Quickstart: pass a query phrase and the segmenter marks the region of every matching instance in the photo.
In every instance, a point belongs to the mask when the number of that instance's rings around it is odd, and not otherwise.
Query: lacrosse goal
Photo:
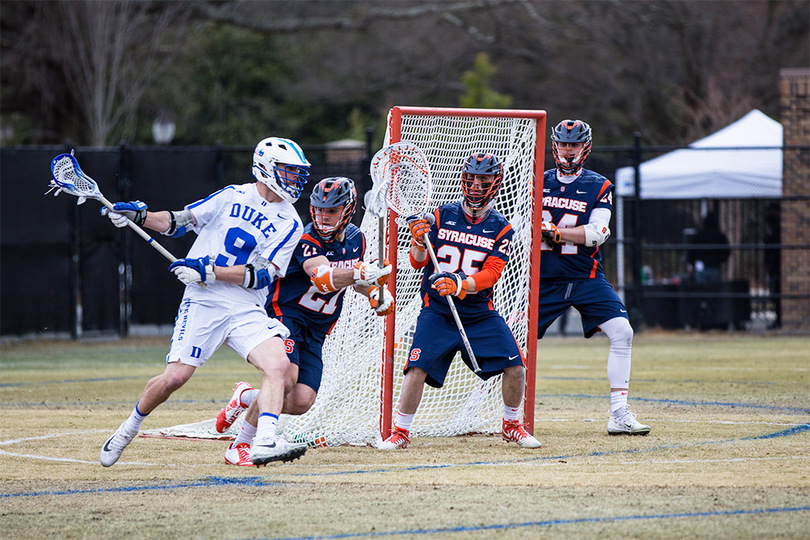
[[[546,113],[542,111],[395,107],[390,111],[385,144],[406,141],[416,144],[427,157],[431,172],[430,208],[461,199],[460,167],[472,152],[489,152],[501,158],[506,169],[495,207],[511,222],[515,232],[510,260],[494,290],[494,306],[507,321],[527,359],[527,383],[523,414],[530,431],[533,427],[535,380],[537,286],[539,279],[539,231],[542,190],[537,187],[542,180]],[[396,312],[384,319],[374,316],[365,297],[348,291],[341,317],[323,347],[324,372],[322,385],[312,409],[303,416],[281,416],[280,427],[287,440],[324,441],[330,446],[346,444],[373,445],[389,434],[403,379],[402,371],[421,304],[418,293],[422,270],[411,269],[408,258],[410,239],[407,226],[390,211],[385,229],[385,254],[396,268],[389,285],[396,297]],[[416,436],[440,436],[499,432],[502,413],[501,376],[483,382],[457,358],[452,364],[443,389],[426,388],[411,431]],[[379,255],[379,219],[366,212],[361,227],[367,238],[367,261]]]

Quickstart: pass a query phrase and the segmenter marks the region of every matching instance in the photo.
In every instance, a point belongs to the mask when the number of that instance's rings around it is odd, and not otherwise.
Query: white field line
[[[93,433],[108,432],[111,430],[89,430],[86,431],[55,433],[45,435],[0,441],[0,446],[23,443],[38,440],[42,440],[65,436],[81,435]],[[0,454],[9,456],[40,460],[60,462],[68,462],[86,464],[98,465],[99,461],[90,461],[68,458],[64,458],[12,452],[0,449]],[[139,462],[127,462],[119,461],[117,465],[124,465],[169,466],[173,467],[173,464],[166,464]]]
[[[744,421],[706,420],[672,419],[657,419],[644,416],[644,420],[650,422],[673,423],[684,423],[715,424],[742,425],[758,425],[781,426],[793,427],[806,425],[807,422],[790,423],[782,422],[754,421]],[[604,418],[558,418],[556,419],[543,419],[543,422],[605,422]]]

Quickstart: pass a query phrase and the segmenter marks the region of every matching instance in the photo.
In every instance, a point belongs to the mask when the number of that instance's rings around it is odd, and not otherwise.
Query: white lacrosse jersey
[[[226,267],[251,263],[252,265],[261,256],[277,267],[277,277],[284,276],[293,253],[303,233],[303,226],[301,220],[292,204],[287,202],[270,203],[259,195],[255,182],[239,185],[230,185],[205,198],[186,206],[194,216],[196,223],[194,230],[198,235],[187,255],[188,258],[199,258],[208,255],[216,266]],[[212,295],[218,296],[221,302],[247,302],[264,306],[268,288],[248,289],[232,283],[214,281],[207,283],[206,290],[196,284],[187,286],[184,296],[192,299],[211,300]]]

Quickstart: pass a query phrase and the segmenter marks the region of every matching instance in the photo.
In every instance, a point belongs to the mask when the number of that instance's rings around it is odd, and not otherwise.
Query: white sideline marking
[[[65,436],[81,435],[92,433],[108,432],[111,430],[89,430],[87,431],[56,433],[52,434],[0,441],[0,446],[20,443],[37,440],[41,440]],[[77,463],[99,465],[98,461],[90,461],[67,458],[63,458],[12,452],[0,449],[0,454],[5,455],[24,458],[60,462],[68,462]],[[160,465],[173,467],[175,464],[164,464],[140,462],[126,462],[120,461],[116,464],[123,465],[140,465],[155,466]]]
[[[90,433],[96,433],[107,432],[110,430],[90,430],[88,431],[71,432],[59,433],[54,433],[46,435],[39,436],[27,437],[19,439],[15,439],[4,441],[0,441],[0,446],[11,444],[15,444],[35,440],[40,440],[64,436],[73,435],[80,435]]]
[[[644,416],[644,420],[650,422],[673,423],[727,424],[732,425],[758,425],[780,426],[793,427],[806,425],[806,422],[791,423],[779,422],[757,421],[745,421],[705,420],[658,419]],[[604,422],[604,418],[556,418],[554,419],[543,419],[544,422]]]

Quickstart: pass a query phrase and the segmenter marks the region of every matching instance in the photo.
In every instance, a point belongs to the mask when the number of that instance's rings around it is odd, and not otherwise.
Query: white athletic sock
[[[257,426],[250,425],[246,420],[242,425],[236,438],[233,443],[233,446],[236,446],[237,444],[244,443],[252,444],[253,441],[257,432]]]
[[[610,408],[611,414],[622,408],[627,406],[627,399],[628,391],[626,389],[622,390],[613,391],[610,393],[610,397],[611,403]]]
[[[404,414],[398,411],[397,416],[394,422],[394,425],[399,428],[404,430],[409,431],[414,418],[415,414]]]
[[[142,414],[138,409],[138,404],[136,403],[135,407],[128,418],[125,422],[124,428],[130,435],[134,435],[138,433],[141,425],[145,419],[149,414]]]
[[[503,416],[504,420],[514,421],[520,419],[520,407],[515,408],[504,405],[504,412]]]
[[[269,413],[261,413],[258,418],[258,422],[256,435],[256,439],[268,439],[275,440],[276,436],[278,417],[277,415]]]
[[[255,388],[248,390],[244,390],[241,394],[239,399],[244,406],[249,406],[256,398],[259,394],[260,390]]]

